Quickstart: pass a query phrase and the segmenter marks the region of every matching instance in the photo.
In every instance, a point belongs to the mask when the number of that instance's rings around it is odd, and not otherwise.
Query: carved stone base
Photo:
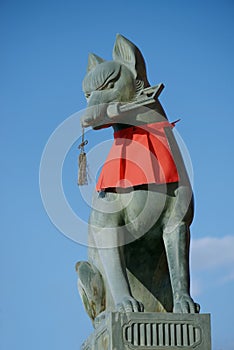
[[[99,319],[95,323],[96,328],[92,335],[84,342],[81,348],[83,350],[127,350],[134,349],[148,350],[159,349],[157,350],[170,349],[172,350],[181,349],[211,350],[210,314],[184,314],[162,313],[128,313],[108,312],[103,319]]]

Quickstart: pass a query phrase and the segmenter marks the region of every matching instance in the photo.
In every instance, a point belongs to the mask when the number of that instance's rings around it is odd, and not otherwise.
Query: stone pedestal
[[[83,350],[132,350],[137,349],[145,350],[156,349],[161,350],[165,349],[182,350],[188,349],[205,350],[211,350],[210,314],[184,314],[162,313],[126,313],[110,312],[105,315],[105,318],[96,321],[95,330],[91,336],[84,342],[81,348]]]

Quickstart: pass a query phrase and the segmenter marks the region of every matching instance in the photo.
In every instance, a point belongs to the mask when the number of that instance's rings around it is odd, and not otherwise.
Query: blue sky
[[[81,85],[86,69],[88,52],[93,52],[110,60],[116,33],[121,33],[135,43],[142,51],[146,61],[149,81],[153,85],[163,81],[165,88],[160,98],[170,120],[181,119],[177,129],[187,146],[193,164],[196,213],[192,229],[191,275],[193,296],[201,304],[202,312],[211,313],[213,350],[234,350],[233,324],[234,320],[234,309],[233,304],[234,284],[233,175],[233,99],[234,63],[233,28],[234,5],[232,0],[212,1],[174,1],[170,0],[140,2],[120,0],[116,2],[102,1],[96,2],[64,1],[5,1],[1,2],[1,111],[1,209],[2,217],[0,270],[2,286],[0,292],[0,314],[1,350],[77,349],[93,329],[83,308],[76,289],[75,262],[86,258],[87,249],[64,235],[53,225],[42,204],[39,185],[39,167],[43,150],[51,134],[67,118],[85,107],[86,103],[82,93]],[[83,203],[76,184],[77,160],[77,144],[73,144],[68,152],[63,168],[63,186],[66,197],[73,210],[86,221],[89,213],[89,206]],[[89,147],[112,135],[108,132],[90,132]]]

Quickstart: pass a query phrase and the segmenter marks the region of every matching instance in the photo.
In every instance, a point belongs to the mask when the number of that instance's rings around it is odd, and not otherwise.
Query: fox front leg
[[[120,242],[120,237],[123,237],[123,226],[120,225],[121,220],[121,211],[118,199],[119,194],[110,193],[106,193],[102,199],[97,195],[94,201],[94,207],[99,209],[92,211],[90,219],[89,234],[91,235],[97,249],[103,272],[105,276],[105,281],[112,296],[114,303],[115,310],[121,312],[138,312],[143,311],[144,308],[142,304],[133,298],[130,288],[121,247],[124,242]]]
[[[189,262],[189,239],[190,235],[189,228],[187,224],[182,222],[171,231],[165,231],[163,236],[167,257],[170,275],[173,294],[173,313],[195,313],[199,312],[200,306],[193,301],[190,295],[190,285]]]
[[[126,273],[125,266],[121,258],[120,248],[114,247],[115,248],[99,249],[99,255],[101,260],[104,267],[105,274],[114,302],[115,306],[115,310],[121,312],[143,312],[144,308],[142,303],[133,298],[131,292]],[[113,243],[115,242],[115,237],[112,237]]]

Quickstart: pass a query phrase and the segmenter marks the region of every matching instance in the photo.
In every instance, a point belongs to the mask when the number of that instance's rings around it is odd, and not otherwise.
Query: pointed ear
[[[115,43],[113,51],[113,58],[114,60],[124,64],[125,65],[131,70],[134,75],[135,79],[138,80],[143,81],[145,87],[149,86],[149,83],[147,79],[145,62],[143,57],[139,49],[130,41],[123,36],[119,34],[117,34]]]
[[[90,53],[88,57],[87,73],[88,72],[89,72],[94,69],[97,65],[105,61],[105,60],[98,56],[92,53]]]

